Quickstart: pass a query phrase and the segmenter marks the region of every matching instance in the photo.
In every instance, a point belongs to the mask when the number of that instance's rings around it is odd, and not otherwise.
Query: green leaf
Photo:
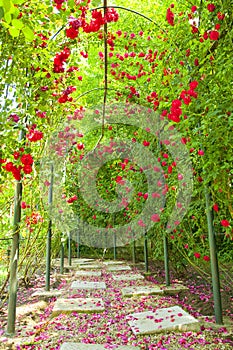
[[[5,20],[8,24],[11,23],[11,14],[7,12],[7,13],[4,14],[4,18]]]
[[[27,26],[25,27],[23,27],[22,30],[24,34],[26,40],[27,39],[29,41],[33,41],[34,37],[34,34],[32,30]]]
[[[9,29],[8,28],[11,26],[9,24],[3,21],[2,21],[1,25],[5,28]]]
[[[99,0],[93,0],[92,3],[92,7],[97,7],[102,5],[101,1]]]
[[[6,0],[1,1],[3,2],[3,6],[5,10],[5,12],[10,12],[10,11],[13,6],[14,5],[10,2],[12,1]]]
[[[9,30],[11,36],[14,37],[18,37],[20,33],[19,29],[18,29],[14,27],[10,27]]]
[[[24,25],[23,22],[18,19],[13,19],[12,22],[12,26],[16,28],[17,29],[22,29]]]
[[[23,4],[25,1],[26,0],[13,0],[14,4]]]
[[[16,20],[18,16],[19,16],[20,12],[18,8],[16,7],[15,6],[13,16]]]
[[[69,0],[68,3],[68,7],[70,8],[74,8],[75,4],[74,0]]]
[[[1,20],[4,16],[4,11],[2,7],[0,7],[0,18]]]

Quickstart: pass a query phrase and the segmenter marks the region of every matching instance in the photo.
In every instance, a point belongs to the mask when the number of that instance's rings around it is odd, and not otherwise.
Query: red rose
[[[197,8],[197,6],[192,6],[191,10],[193,13],[196,12]]]
[[[208,4],[207,7],[207,8],[209,12],[213,12],[215,9],[215,5],[211,3],[212,4]]]
[[[210,31],[209,36],[210,40],[215,40],[215,41],[219,39],[219,32],[215,30],[211,30],[213,31]]]
[[[167,10],[166,18],[168,23],[172,26],[174,26],[174,14],[170,9],[169,7]]]
[[[12,170],[12,173],[15,179],[15,180],[20,181],[21,179],[21,177],[20,168],[18,168],[14,166]]]
[[[69,38],[74,39],[78,36],[78,32],[75,28],[71,27],[67,29],[66,30],[66,36]]]
[[[221,221],[221,225],[225,227],[229,227],[230,225],[229,221],[224,219],[222,220]]]
[[[24,209],[26,209],[27,206],[25,202],[22,202],[21,204],[21,208]]]
[[[22,154],[21,160],[22,164],[27,165],[32,165],[33,163],[33,159],[31,155],[29,154],[24,154],[23,156]]]
[[[31,165],[27,164],[25,166],[24,164],[23,171],[25,174],[30,174],[32,172],[32,168]]]
[[[12,162],[8,162],[4,167],[6,171],[12,172],[11,171],[13,170],[14,166]]]
[[[191,90],[195,90],[197,88],[198,84],[198,82],[194,80],[195,81],[190,82],[190,84],[189,85]]]
[[[199,254],[201,253],[195,252],[194,255],[196,258],[200,258],[201,255]]]
[[[203,255],[203,260],[208,261],[210,261],[210,257],[205,255],[204,257]]]

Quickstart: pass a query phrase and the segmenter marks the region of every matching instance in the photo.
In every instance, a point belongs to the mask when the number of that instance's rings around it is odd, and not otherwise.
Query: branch
[[[97,147],[102,139],[103,139],[104,135],[105,118],[106,112],[107,93],[108,87],[108,57],[107,38],[108,34],[107,27],[107,20],[104,24],[104,90],[103,103],[102,118],[102,122],[101,133],[100,137],[92,151],[93,153]],[[104,6],[100,8],[104,8],[104,17],[106,16],[107,12],[107,8],[108,8],[107,4],[107,0],[103,0],[103,2]]]
[[[64,28],[69,24],[67,23],[61,27],[49,40],[53,40]]]
[[[105,87],[101,88],[102,87],[98,88],[94,88],[87,91],[86,91],[80,95],[75,99],[75,101],[84,96],[96,90],[101,90],[105,89]],[[116,89],[108,88],[106,89],[109,90],[114,90]]]
[[[134,10],[121,6],[118,6],[112,5],[110,6],[102,6],[95,8],[89,10],[91,11],[101,9],[103,9],[103,7],[106,11],[106,8],[115,8],[122,9],[126,11],[131,12],[140,16],[157,25],[157,23],[150,18]]]

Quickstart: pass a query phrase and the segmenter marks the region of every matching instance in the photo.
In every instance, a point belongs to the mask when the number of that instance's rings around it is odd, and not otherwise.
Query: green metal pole
[[[77,232],[76,236],[77,246],[77,258],[80,258],[80,233],[78,229]]]
[[[164,241],[163,239],[164,247],[164,260],[165,272],[165,276],[166,286],[170,286],[170,277],[169,264],[169,260],[168,243],[168,239],[166,235],[164,235]]]
[[[132,261],[134,265],[136,262],[136,250],[135,239],[133,239],[132,244]]]
[[[64,242],[61,242],[61,248],[60,255],[61,253],[60,258],[60,273],[63,274],[64,272]]]
[[[144,254],[145,268],[145,272],[148,272],[149,268],[148,267],[148,243],[147,236],[147,232],[145,232],[144,237]]]
[[[49,291],[50,289],[50,279],[51,261],[51,245],[52,227],[52,220],[49,220],[49,223],[47,235],[46,253],[46,287],[46,291]]]
[[[208,227],[208,233],[210,252],[211,268],[212,278],[213,294],[214,304],[214,308],[216,323],[222,325],[223,323],[222,311],[222,307],[220,287],[220,282],[218,262],[216,243],[214,231],[213,220],[213,213],[211,207],[211,199],[210,194],[207,188],[205,188],[206,207],[206,211]]]
[[[114,260],[118,259],[117,258],[117,254],[116,239],[116,234],[114,231],[114,238],[113,236],[114,241],[113,252],[114,256]]]
[[[45,288],[47,292],[48,291],[50,290],[50,279],[51,261],[51,246],[52,228],[52,221],[50,218],[49,223],[47,235],[46,255],[46,284]],[[51,211],[53,196],[53,173],[54,169],[52,164],[51,166],[51,179],[49,189],[48,199],[49,211]]]
[[[16,308],[17,300],[17,274],[19,254],[20,229],[19,225],[21,218],[21,207],[22,193],[23,187],[21,182],[17,180],[15,185],[14,204],[13,232],[11,251],[10,260],[10,270],[9,291],[8,312],[7,327],[6,334],[9,336],[13,336],[15,333]],[[19,134],[19,141],[25,140],[25,130],[21,130]]]
[[[15,333],[16,308],[17,298],[17,272],[19,253],[19,242],[20,238],[19,231],[19,225],[21,217],[21,210],[22,188],[22,182],[16,181],[15,193],[14,200],[14,216],[13,223],[14,227],[13,231],[14,233],[12,239],[11,255],[10,260],[10,271],[9,292],[8,313],[7,326],[7,330],[6,334],[9,336],[13,336]]]
[[[68,265],[71,266],[72,264],[72,254],[71,239],[71,235],[69,231],[68,240]]]

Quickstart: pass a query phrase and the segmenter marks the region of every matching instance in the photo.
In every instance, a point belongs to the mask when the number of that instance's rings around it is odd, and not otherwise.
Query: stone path
[[[106,350],[106,348],[104,345],[96,344],[88,344],[78,343],[66,342],[68,343],[63,343],[60,349],[61,350],[100,350]],[[115,350],[140,350],[140,348],[139,347],[129,346],[117,346],[119,347],[114,347]]]
[[[67,299],[65,296],[57,299],[54,305],[52,313],[53,317],[61,314],[65,314],[74,312],[79,313],[98,313],[106,311],[111,312],[112,304],[107,302],[108,290],[107,283],[109,278],[115,282],[124,297],[131,297],[147,295],[156,295],[173,294],[186,289],[186,287],[179,284],[174,284],[168,287],[164,285],[158,285],[144,280],[144,276],[135,271],[129,266],[121,262],[111,261],[103,263],[87,260],[87,261],[75,259],[76,272],[75,275],[80,280],[73,280],[70,286],[70,291],[78,294],[70,295]],[[129,325],[133,334],[137,336],[177,330],[197,329],[198,321],[179,306],[173,306],[164,308],[156,309],[156,299],[155,300],[153,310],[146,310],[146,305],[143,311],[125,315],[125,320]],[[88,344],[77,342],[64,342],[59,349],[64,350],[93,350],[114,349],[123,350],[140,350],[138,346],[97,344]],[[103,290],[102,294],[95,294],[97,290]],[[134,281],[138,281],[137,285],[130,285]],[[81,295],[85,297],[77,297]],[[119,274],[115,273],[122,272]]]
[[[122,274],[118,274],[120,275],[112,275],[112,278],[117,281],[133,281],[137,280],[144,279],[144,278],[145,277],[140,274],[126,274],[128,275]]]
[[[81,281],[73,281],[71,285],[71,289],[102,289],[106,289],[106,284],[103,282],[99,282]]]
[[[170,330],[170,331],[178,329],[183,331],[187,330],[187,326],[195,326],[197,325],[198,321],[178,306],[173,306],[175,307],[163,308],[159,309],[155,312],[148,311],[129,315],[129,318],[133,318],[129,322],[133,332],[136,335],[157,333],[162,331],[166,331]]]
[[[67,313],[78,312],[82,313],[84,312],[88,313],[93,312],[101,312],[105,310],[104,304],[102,299],[90,298],[72,298],[68,299],[57,299],[54,306],[52,314],[53,316],[57,315],[61,313]]]
[[[122,271],[127,271],[131,270],[131,267],[127,265],[123,266],[119,266],[118,265],[114,266],[109,266],[107,267],[107,271],[113,272]]]
[[[91,264],[87,263],[85,264],[80,264],[79,267],[80,269],[93,270],[100,269],[103,267],[99,264]]]
[[[89,270],[91,271],[85,270],[83,271],[76,271],[76,276],[81,277],[87,277],[94,276],[99,277],[103,274],[102,273],[101,271]]]
[[[138,286],[140,287],[134,286],[130,287],[126,287],[122,289],[122,295],[125,296],[145,295],[156,295],[154,294],[163,295],[169,295],[176,294],[182,291],[187,290],[188,290],[188,288],[182,285],[178,284],[174,284],[170,286],[161,285],[147,286]]]

